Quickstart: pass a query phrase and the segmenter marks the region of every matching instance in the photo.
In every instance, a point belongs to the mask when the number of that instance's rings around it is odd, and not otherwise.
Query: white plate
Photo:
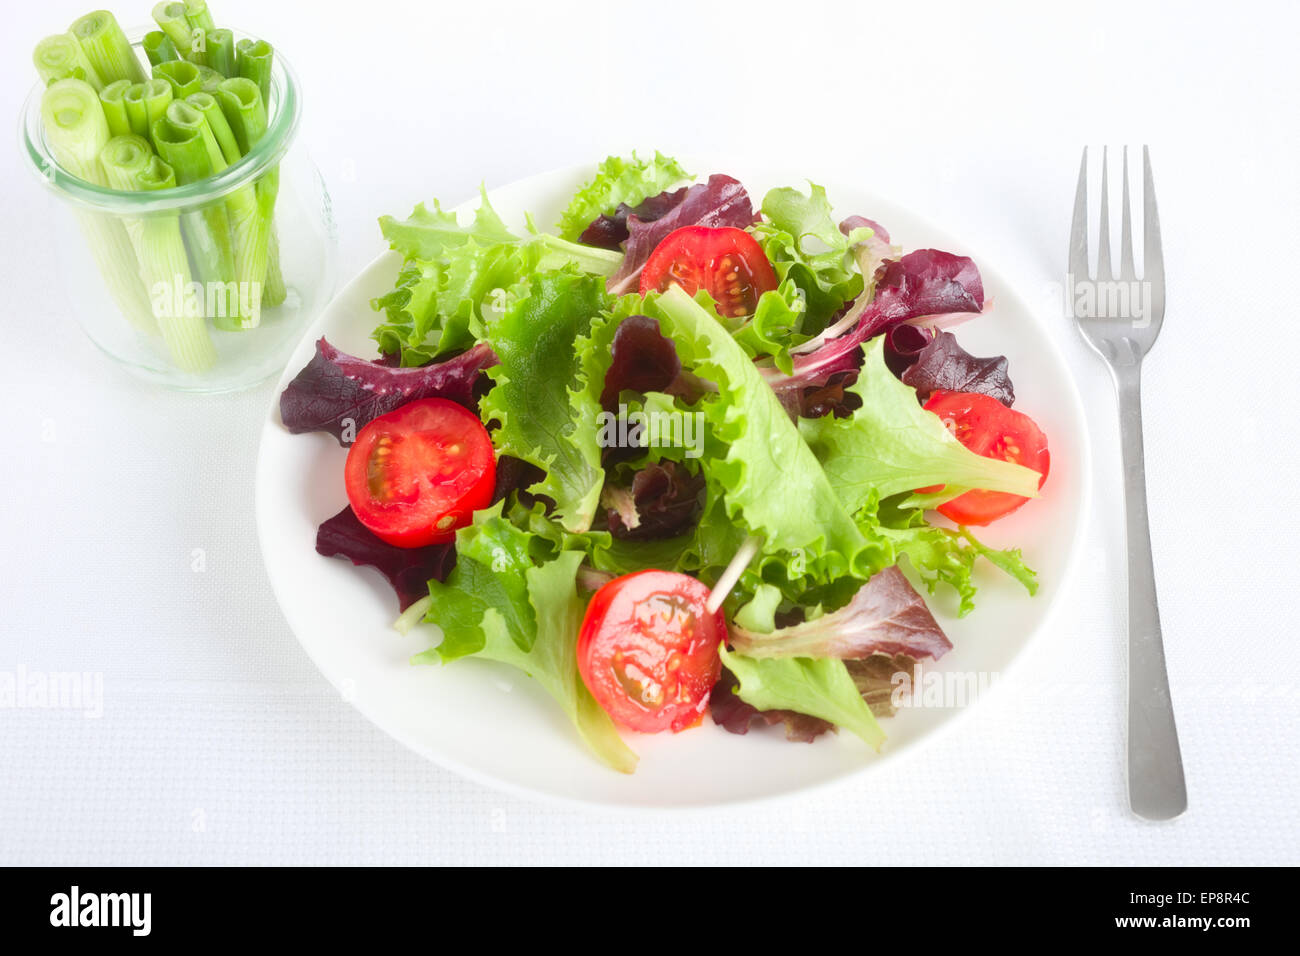
[[[279,422],[278,393],[309,360],[321,334],[339,348],[366,357],[376,354],[369,334],[377,321],[368,301],[391,288],[400,262],[387,252],[356,277],[319,317],[290,360],[264,426],[256,479],[256,512],[262,551],[275,594],[294,633],[325,676],[369,719],[416,752],[474,779],[518,793],[590,804],[668,808],[722,804],[770,797],[836,781],[894,762],[893,757],[952,721],[960,708],[910,708],[883,723],[889,739],[878,756],[849,734],[827,735],[810,745],[787,742],[778,728],[734,736],[709,723],[680,735],[628,735],[642,762],[634,776],[613,773],[590,756],[558,707],[523,675],[502,665],[470,659],[444,667],[408,665],[408,657],[430,645],[424,626],[403,637],[390,628],[397,611],[394,595],[377,572],[314,552],[317,526],[344,506],[343,451],[328,434],[290,435]],[[1073,565],[1087,508],[1088,444],[1080,402],[1066,364],[1028,307],[1000,278],[989,260],[889,202],[874,198],[852,184],[826,184],[837,215],[862,214],[881,222],[906,250],[931,247],[972,255],[995,302],[992,312],[960,328],[961,342],[972,353],[1008,355],[1019,408],[1035,417],[1050,438],[1053,469],[1042,496],[982,535],[992,545],[1020,547],[1041,578],[1039,594],[1031,599],[1016,583],[988,566],[980,569],[976,611],[963,620],[952,616],[953,603],[943,594],[930,602],[956,648],[928,671],[1002,675],[1045,623]],[[491,201],[507,223],[522,224],[525,210],[544,224],[554,223],[568,198],[593,170],[579,167],[531,178],[491,192]],[[796,177],[767,175],[735,164],[695,165],[698,172],[724,171],[741,178],[757,201],[769,187],[803,183]],[[459,208],[463,214],[477,205],[476,199]]]

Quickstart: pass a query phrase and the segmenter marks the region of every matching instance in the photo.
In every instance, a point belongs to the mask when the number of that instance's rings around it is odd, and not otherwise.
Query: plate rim
[[[385,716],[377,716],[350,699],[345,702],[381,731],[420,757],[483,786],[530,801],[554,806],[633,815],[705,813],[721,807],[752,807],[845,788],[886,766],[898,767],[911,756],[951,733],[985,700],[1003,694],[1048,629],[1059,615],[1063,596],[1074,587],[1093,500],[1091,434],[1075,376],[1059,343],[1043,328],[1043,338],[1047,351],[1065,373],[1063,390],[1067,398],[1067,412],[1079,441],[1074,451],[1080,482],[1072,537],[1062,565],[1060,586],[1049,596],[1049,604],[999,671],[999,679],[977,698],[885,759],[871,759],[841,774],[771,793],[732,797],[691,804],[671,805],[633,798],[617,802],[535,788],[483,770],[445,753],[437,753]],[[264,485],[268,434],[284,428],[280,416],[280,395],[299,370],[294,359],[307,343],[318,339],[337,302],[368,281],[373,270],[398,258],[396,251],[384,249],[337,289],[300,337],[278,379],[261,426],[254,475],[254,511],[259,551],[276,602],[297,643],[331,686],[340,691],[344,681],[325,663],[296,627],[280,584],[269,563],[267,540],[269,520],[264,519]],[[548,177],[571,176],[589,178],[595,163],[566,164],[487,189],[487,195]],[[980,272],[993,278],[1004,295],[1041,327],[1038,313],[997,268],[979,264]],[[907,204],[887,200],[906,212],[916,226],[960,249],[970,248]],[[474,194],[447,210],[458,214],[471,210],[478,197]],[[785,169],[761,167],[759,171],[785,174]],[[726,168],[726,164],[711,163],[698,168]]]

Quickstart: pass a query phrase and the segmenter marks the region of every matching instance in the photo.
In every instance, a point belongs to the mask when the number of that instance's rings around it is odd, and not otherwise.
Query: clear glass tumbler
[[[278,374],[311,317],[329,300],[335,281],[333,262],[337,238],[326,187],[303,146],[294,144],[301,113],[301,93],[292,69],[277,49],[266,101],[267,133],[243,157],[209,179],[157,191],[117,191],[76,177],[56,163],[40,116],[44,85],[34,88],[24,107],[20,144],[50,194],[52,250],[65,307],[101,350],[146,380],[177,390],[209,393],[239,390]],[[274,213],[263,283],[236,282],[237,273],[215,274],[194,242],[195,235],[213,235],[213,223],[228,223],[237,205],[261,194],[268,184],[273,188]],[[189,255],[160,257],[151,253],[158,248],[179,249],[178,235]],[[141,30],[130,36],[143,65]]]

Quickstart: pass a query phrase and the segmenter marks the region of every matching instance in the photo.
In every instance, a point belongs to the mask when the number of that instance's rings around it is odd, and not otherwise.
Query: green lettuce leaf
[[[415,658],[417,663],[450,661],[473,655],[515,667],[533,677],[561,706],[591,750],[614,769],[631,774],[638,759],[619,736],[613,724],[585,687],[577,670],[576,643],[585,608],[574,583],[584,555],[576,551],[551,552],[550,545],[513,526],[494,509],[480,514],[475,524],[457,533],[458,562],[445,583],[430,581],[431,600],[426,620],[441,627],[445,637],[439,646]]]
[[[884,363],[882,335],[864,344],[865,361],[855,384],[849,390],[862,400],[862,406],[847,418],[800,419],[800,431],[817,457],[842,504],[854,513],[861,508],[873,493],[881,499],[903,492],[933,485],[946,485],[949,493],[970,489],[985,489],[1036,498],[1039,473],[1013,463],[983,457],[967,450],[945,427],[939,417],[921,408],[914,389],[898,380]]]
[[[839,230],[823,187],[811,183],[808,196],[793,188],[775,188],[765,195],[761,209],[767,220],[752,227],[752,231],[772,261],[779,280],[794,282],[805,298],[804,321],[799,331],[812,336],[823,329],[831,315],[862,292],[865,281],[857,268],[852,246],[872,236],[869,228],[858,228],[847,236]]]
[[[692,177],[673,159],[656,152],[653,160],[641,160],[634,154],[628,158],[610,156],[599,165],[596,176],[576,193],[562,215],[557,227],[561,239],[576,240],[591,222],[600,215],[613,214],[620,203],[635,206],[648,197],[656,195],[671,187]]]
[[[885,735],[842,660],[830,658],[775,658],[755,659],[729,651],[724,646],[719,649],[723,663],[740,682],[736,692],[746,702],[760,711],[789,710],[823,719],[853,732],[878,752],[885,739]]]
[[[521,241],[519,237],[510,232],[489,202],[485,187],[480,186],[481,201],[471,224],[462,227],[455,212],[444,212],[435,198],[433,211],[420,202],[406,220],[399,220],[391,216],[382,216],[379,220],[381,231],[391,248],[402,254],[405,259],[439,260],[451,249],[461,246],[472,239],[484,246]]]
[[[489,326],[487,339],[501,362],[487,372],[495,384],[480,403],[483,421],[500,423],[493,437],[498,454],[512,455],[546,470],[546,477],[527,490],[553,500],[558,521],[570,532],[584,532],[592,523],[603,482],[597,424],[599,411],[598,389],[589,386],[578,356],[579,339],[589,335],[592,319],[606,306],[608,298],[601,279],[573,271],[538,273],[513,291],[513,300],[503,315]]]
[[[808,569],[830,578],[849,574],[869,578],[880,555],[868,553],[869,545],[836,495],[835,489],[770,388],[766,387],[754,363],[713,314],[676,286],[662,295],[647,297],[646,311],[660,318],[661,328],[676,343],[682,364],[718,387],[719,392],[700,403],[708,424],[707,453],[700,462],[709,486],[710,503],[725,502],[725,514],[708,507],[701,524],[718,534],[727,519],[763,536],[763,551],[805,555]]]

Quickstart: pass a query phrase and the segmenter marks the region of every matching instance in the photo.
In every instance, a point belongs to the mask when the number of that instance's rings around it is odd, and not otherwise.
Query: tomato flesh
[[[710,590],[697,579],[682,574],[653,570],[624,575],[603,585],[592,598],[584,617],[577,645],[578,667],[584,682],[604,711],[619,725],[638,732],[681,731],[699,723],[705,713],[712,688],[720,676],[719,644],[725,635],[725,621],[721,610],[709,615],[705,607]]]
[[[938,415],[952,434],[968,449],[982,456],[1020,464],[1039,472],[1041,489],[1050,469],[1050,458],[1046,436],[1029,416],[1007,407],[990,396],[978,393],[934,392],[923,407]],[[1002,492],[974,490],[965,493],[938,507],[939,512],[957,524],[977,526],[986,525],[1020,508],[1029,498]],[[943,486],[917,490],[922,493],[937,491]]]
[[[452,540],[457,528],[470,524],[474,511],[490,504],[495,484],[495,456],[490,437],[476,415],[455,402],[438,398],[416,400],[366,424],[350,448],[345,468],[345,483],[350,506],[361,523],[387,543],[402,547],[418,547]]]
[[[775,272],[758,242],[744,230],[730,227],[718,228],[691,226],[678,229],[666,236],[656,247],[647,261],[640,278],[640,294],[665,291],[673,284],[679,285],[691,296],[703,288],[715,301],[719,315],[728,318],[739,318],[753,313],[762,294],[778,288]]]

